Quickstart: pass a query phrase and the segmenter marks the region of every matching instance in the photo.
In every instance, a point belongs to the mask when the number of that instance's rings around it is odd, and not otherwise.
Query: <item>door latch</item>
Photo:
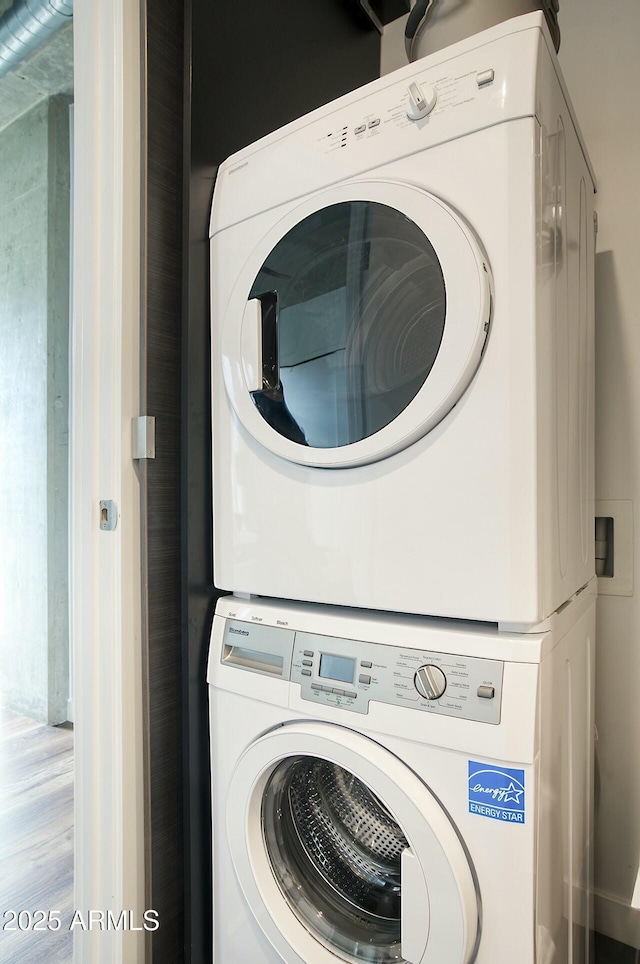
[[[117,523],[117,510],[115,502],[112,500],[100,500],[100,529],[106,531],[111,531],[115,530]]]

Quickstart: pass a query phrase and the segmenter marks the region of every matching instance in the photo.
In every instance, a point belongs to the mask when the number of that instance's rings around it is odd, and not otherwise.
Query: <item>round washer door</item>
[[[319,193],[292,210],[260,241],[242,269],[225,312],[222,335],[222,366],[228,399],[247,431],[268,450],[295,463],[321,467],[346,467],[370,463],[396,453],[427,433],[451,411],[471,382],[480,362],[490,321],[491,281],[487,260],[470,227],[446,204],[414,185],[390,181],[358,181]]]
[[[285,964],[336,964],[340,962],[382,964],[468,964],[473,960],[478,936],[478,898],[469,859],[455,829],[442,806],[412,770],[379,744],[344,727],[323,723],[291,723],[271,730],[248,748],[238,762],[230,783],[227,804],[227,832],[233,863],[244,897],[264,933]]]

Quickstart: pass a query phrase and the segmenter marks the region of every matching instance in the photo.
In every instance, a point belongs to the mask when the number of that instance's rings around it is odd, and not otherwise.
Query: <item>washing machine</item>
[[[532,625],[549,615],[593,575],[593,351],[594,179],[541,11],[509,21],[374,82],[298,120],[224,161],[216,178],[211,221],[212,371],[215,574],[217,587],[228,591],[375,609]]]
[[[503,633],[495,626],[287,602],[222,597],[214,618],[208,669],[212,762],[214,945],[215,964],[391,964],[584,964],[589,958],[592,809],[593,661],[595,588],[590,584],[530,634]]]

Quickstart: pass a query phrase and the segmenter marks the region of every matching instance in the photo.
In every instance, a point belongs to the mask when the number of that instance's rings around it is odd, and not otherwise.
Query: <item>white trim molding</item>
[[[71,506],[71,618],[74,672],[75,758],[75,909],[86,915],[89,910],[132,911],[131,922],[140,927],[145,906],[144,875],[144,827],[142,633],[140,561],[140,484],[131,455],[131,418],[139,416],[140,187],[141,95],[140,6],[129,0],[76,0],[74,5],[75,93],[74,313],[72,327]],[[75,964],[141,964],[144,960],[144,931],[74,929]],[[100,527],[100,500],[113,500],[117,508],[117,525],[111,532]]]

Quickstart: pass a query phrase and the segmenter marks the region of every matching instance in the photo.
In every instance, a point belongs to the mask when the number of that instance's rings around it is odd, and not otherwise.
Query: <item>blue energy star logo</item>
[[[496,768],[471,760],[468,763],[468,778],[469,811],[477,815],[507,822],[525,824],[525,794],[524,769]]]

